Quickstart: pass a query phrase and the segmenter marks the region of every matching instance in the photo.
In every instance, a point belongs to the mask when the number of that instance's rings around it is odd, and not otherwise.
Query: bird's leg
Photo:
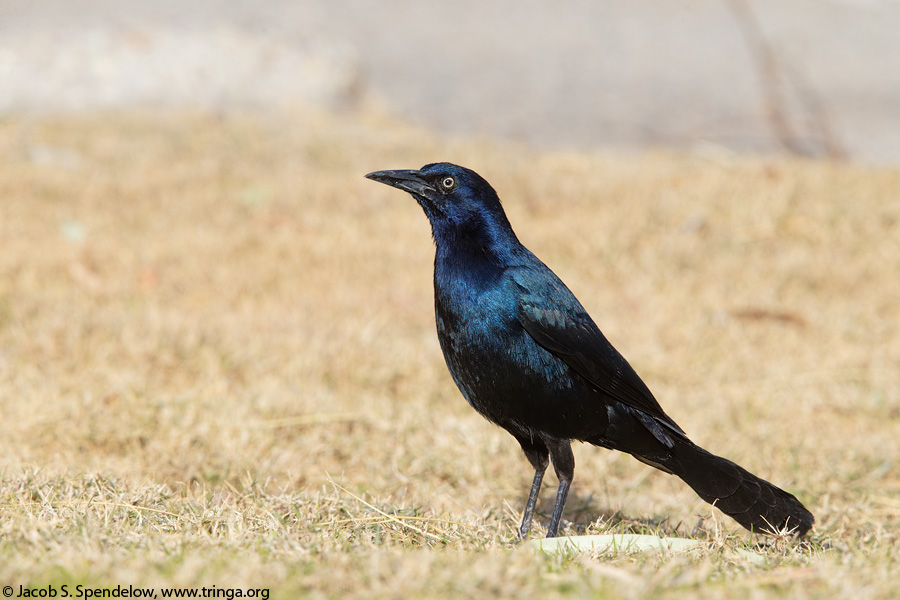
[[[559,533],[559,526],[569,489],[574,476],[574,456],[571,449],[571,445],[568,440],[548,439],[544,441],[547,444],[552,462],[559,481],[557,495],[548,529],[547,537],[557,537]]]
[[[560,479],[556,500],[554,507],[553,512],[548,528],[547,538],[558,537],[559,524],[571,482],[571,480]]]
[[[536,469],[532,485],[526,505],[522,521],[519,530],[519,539],[522,540],[526,539],[531,527],[534,511],[542,483],[543,476],[546,469],[546,465],[543,469]]]
[[[527,458],[535,470],[535,474],[519,530],[519,540],[526,539],[531,527],[535,508],[541,487],[544,474],[549,464],[549,452],[543,441],[539,438],[528,436],[524,436],[514,433],[522,448]]]

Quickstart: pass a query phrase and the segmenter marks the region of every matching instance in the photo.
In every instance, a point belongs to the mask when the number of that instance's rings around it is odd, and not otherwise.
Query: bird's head
[[[431,163],[418,170],[400,170],[378,171],[367,174],[366,178],[406,191],[412,195],[423,209],[431,223],[434,237],[439,244],[443,241],[463,236],[490,237],[502,233],[513,234],[496,192],[486,180],[472,170],[450,163]]]

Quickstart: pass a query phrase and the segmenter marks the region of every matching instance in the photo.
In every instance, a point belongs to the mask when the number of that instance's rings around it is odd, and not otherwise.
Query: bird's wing
[[[528,273],[519,273],[512,276],[522,291],[519,314],[519,321],[527,333],[542,347],[562,360],[594,386],[599,392],[666,424],[679,433],[685,433],[663,410],[646,385],[620,353],[613,347],[574,296],[554,275],[550,281],[544,277],[535,278]],[[656,429],[651,423],[646,423],[652,429]]]

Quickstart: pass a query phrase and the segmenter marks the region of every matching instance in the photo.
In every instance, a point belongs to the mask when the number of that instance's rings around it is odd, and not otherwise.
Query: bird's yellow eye
[[[455,180],[451,177],[445,177],[442,181],[442,185],[445,190],[449,190],[453,188],[455,184]]]

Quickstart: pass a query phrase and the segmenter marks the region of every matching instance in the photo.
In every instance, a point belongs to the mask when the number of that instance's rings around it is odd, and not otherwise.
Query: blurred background
[[[895,598],[900,552],[900,64],[900,0],[624,0],[490,1],[334,0],[0,0],[0,580],[8,582],[271,586],[275,598],[513,597],[708,598]],[[567,532],[685,535],[717,543],[708,555],[597,561],[509,552],[533,476],[514,439],[473,412],[453,386],[433,329],[433,249],[426,220],[409,196],[362,178],[372,170],[415,167],[440,159],[473,167],[496,187],[520,239],[561,276],[691,439],[797,495],[818,518],[810,546],[784,545],[762,571],[726,557],[718,546],[733,526],[679,482],[623,455],[576,443],[577,478],[564,515]],[[546,489],[535,528],[543,527],[553,490]],[[434,547],[475,552],[419,552]]]
[[[199,107],[225,111],[313,104],[341,110],[382,110],[446,133],[503,137],[555,148],[634,150],[648,147],[713,148],[739,152],[782,152],[804,156],[842,158],[879,163],[900,159],[900,3],[896,0],[791,0],[753,3],[742,0],[611,0],[418,2],[410,0],[198,1],[4,0],[0,2],[0,114],[134,107]]]

